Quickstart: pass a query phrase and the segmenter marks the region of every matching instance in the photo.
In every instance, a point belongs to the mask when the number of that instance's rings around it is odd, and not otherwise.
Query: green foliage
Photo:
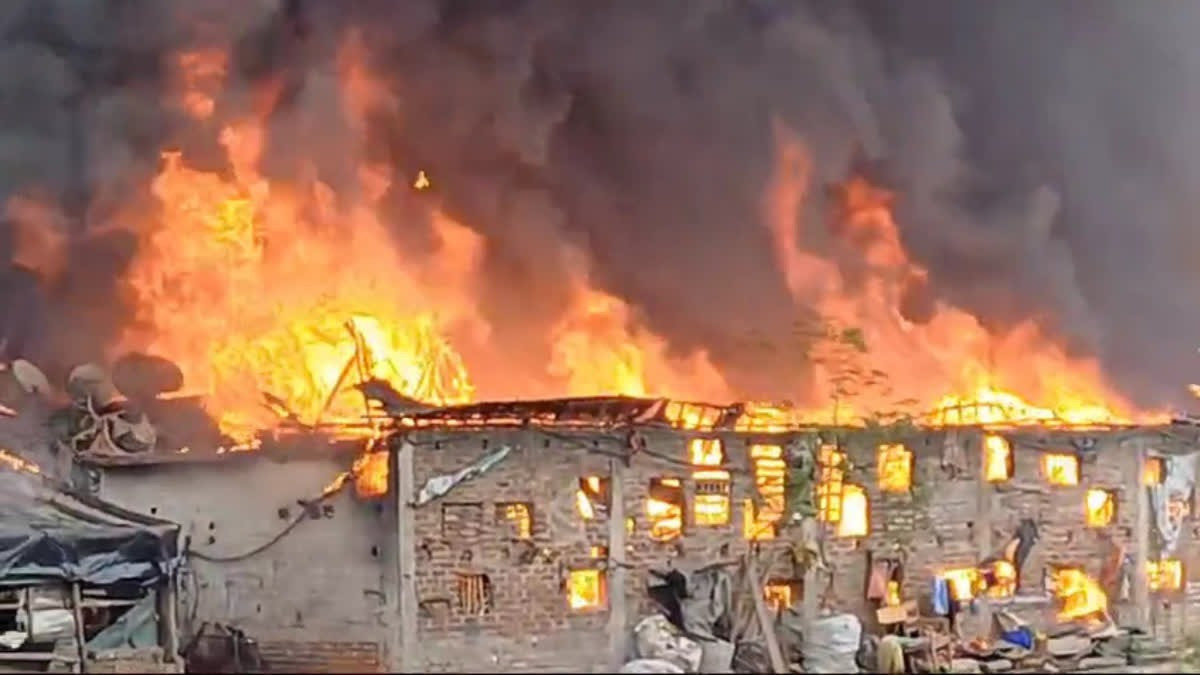
[[[815,368],[819,368],[826,374],[834,424],[849,423],[880,427],[912,425],[913,420],[910,414],[900,411],[915,408],[916,400],[900,400],[890,403],[885,410],[874,410],[864,414],[860,402],[868,398],[873,401],[886,400],[892,395],[892,386],[887,372],[871,366],[871,350],[864,329],[809,313],[794,320],[787,333],[781,336],[770,336],[759,333],[751,334],[743,344],[747,350],[758,353],[781,366],[776,371],[811,378]],[[844,410],[855,410],[862,418],[853,420],[842,420]]]

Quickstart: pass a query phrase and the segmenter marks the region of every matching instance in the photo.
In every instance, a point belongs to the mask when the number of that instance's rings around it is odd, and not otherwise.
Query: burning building
[[[1072,276],[1060,256],[1033,256],[1056,243],[1040,219],[1000,246],[975,230],[911,248],[924,199],[965,190],[921,183],[916,198],[856,157],[864,141],[805,127],[809,120],[861,118],[838,108],[810,115],[763,96],[741,96],[752,121],[744,136],[664,122],[640,131],[628,152],[608,152],[606,134],[648,117],[634,105],[622,120],[603,79],[552,69],[579,36],[512,48],[492,41],[546,30],[495,30],[505,19],[455,3],[430,3],[428,15],[373,22],[362,2],[342,18],[301,3],[212,3],[186,10],[127,2],[104,37],[74,34],[101,23],[68,12],[14,27],[62,77],[31,77],[15,100],[58,82],[46,98],[80,106],[72,120],[24,113],[20,120],[62,124],[36,137],[82,138],[71,151],[26,154],[78,157],[67,199],[33,180],[6,192],[12,267],[0,294],[0,363],[37,353],[79,385],[56,444],[77,485],[138,511],[184,524],[191,563],[184,623],[229,622],[254,633],[266,659],[284,667],[471,669],[601,665],[629,623],[646,610],[645,568],[670,560],[717,559],[788,547],[802,521],[814,520],[832,581],[781,562],[765,576],[772,606],[871,612],[922,598],[942,580],[955,601],[1042,608],[1052,616],[1140,615],[1187,591],[1193,432],[1122,397],[1100,358],[1066,338],[1037,298],[998,293],[1004,270],[1038,266],[1032,288]],[[663,26],[769,24],[772,18],[737,15],[726,21],[664,20]],[[660,90],[690,89],[697,68],[683,63]],[[405,45],[378,25],[431,28]],[[830,59],[789,50],[780,71]],[[1056,287],[1046,301],[1076,308],[1077,289]],[[725,161],[737,146],[764,150],[747,164]],[[712,139],[721,161],[687,162]],[[127,35],[128,27],[164,27],[155,40]],[[37,304],[48,314],[44,335],[33,332]],[[793,401],[790,405],[727,404],[742,399]],[[499,110],[472,97],[500,92]],[[633,161],[663,146],[668,157]],[[702,105],[714,114],[740,106]]]
[[[1099,427],[897,425],[872,429],[782,424],[776,411],[682,403],[661,399],[593,398],[469,405],[401,416],[372,461],[354,461],[354,446],[244,452],[84,457],[101,495],[124,506],[184,522],[192,555],[191,620],[232,622],[256,636],[265,659],[290,667],[368,670],[404,666],[436,671],[609,667],[630,625],[654,607],[646,591],[650,570],[787,550],[764,575],[764,593],[778,609],[814,613],[824,608],[854,612],[871,626],[878,608],[915,601],[927,617],[940,615],[934,597],[941,578],[957,603],[980,602],[985,614],[1004,608],[1042,627],[1066,621],[1151,621],[1168,628],[1200,607],[1182,602],[1192,543],[1190,514],[1199,431],[1188,425]],[[816,574],[789,553],[804,539],[795,526],[798,481],[820,526],[817,541],[828,571]],[[342,480],[331,493],[328,476],[352,466],[378,473],[369,480]],[[1000,478],[988,470],[996,461],[1011,468]]]

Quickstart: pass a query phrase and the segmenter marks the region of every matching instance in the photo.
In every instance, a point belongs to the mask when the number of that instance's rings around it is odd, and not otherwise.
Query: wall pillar
[[[610,471],[609,479],[608,550],[607,582],[608,586],[609,616],[607,630],[609,636],[610,672],[616,672],[625,663],[628,623],[627,592],[626,543],[624,485],[624,460],[611,459],[609,463]]]
[[[419,608],[416,589],[416,579],[414,491],[413,460],[414,446],[405,440],[395,452],[394,471],[391,486],[395,501],[396,525],[396,578],[398,582],[397,602],[398,622],[398,639],[394,641],[400,653],[392,656],[393,663],[402,672],[422,672],[418,630],[418,618]]]
[[[980,464],[977,473],[977,503],[973,531],[979,563],[983,561],[994,552],[993,532],[994,528],[993,517],[993,502],[994,488],[987,478],[985,438],[983,434],[973,434],[969,439],[978,446],[977,460]],[[992,610],[989,602],[985,600],[980,605],[980,624],[989,635],[992,628]],[[953,431],[956,436],[954,443],[964,442],[963,436]],[[1016,448],[1010,448],[1010,452],[1015,452]]]
[[[1152,512],[1148,490],[1144,484],[1143,475],[1149,454],[1144,439],[1139,438],[1134,441],[1136,468],[1128,473],[1134,494],[1134,531],[1133,535],[1134,563],[1133,578],[1131,582],[1134,614],[1132,624],[1144,628],[1149,628],[1149,614],[1150,602],[1147,573],[1150,542],[1150,530],[1152,523]]]

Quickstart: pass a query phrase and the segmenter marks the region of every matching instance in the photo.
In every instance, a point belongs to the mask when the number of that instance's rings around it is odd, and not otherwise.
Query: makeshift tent
[[[24,586],[60,582],[78,582],[93,586],[121,584],[151,585],[168,574],[177,555],[179,527],[172,523],[130,512],[88,496],[75,495],[37,474],[0,468],[0,586]]]

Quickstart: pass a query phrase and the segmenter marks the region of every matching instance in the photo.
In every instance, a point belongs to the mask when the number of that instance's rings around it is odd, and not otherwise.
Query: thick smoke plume
[[[0,196],[52,228],[8,228],[4,252],[24,266],[9,272],[1,301],[7,349],[66,364],[99,355],[126,317],[116,281],[135,244],[105,227],[140,205],[152,209],[145,189],[163,147],[181,147],[192,164],[215,156],[215,127],[198,126],[163,104],[176,79],[169,66],[171,54],[208,45],[229,48],[233,56],[214,126],[227,114],[262,104],[255,93],[273,84],[267,170],[286,176],[303,154],[335,188],[351,170],[328,130],[337,120],[319,74],[353,29],[375,77],[387,86],[371,115],[367,152],[394,167],[399,189],[420,169],[432,175],[444,209],[486,237],[484,309],[494,345],[513,354],[513,368],[544,368],[537,340],[565,303],[566,264],[557,242],[569,241],[588,253],[592,281],[632,305],[640,322],[682,352],[704,347],[735,388],[754,396],[788,396],[791,385],[769,358],[743,348],[748,335],[787,335],[795,310],[761,216],[779,122],[800,137],[811,158],[812,186],[832,185],[860,173],[896,192],[896,217],[911,257],[930,269],[930,283],[907,308],[914,322],[932,297],[965,308],[999,330],[1029,317],[1080,354],[1095,354],[1127,393],[1149,406],[1182,393],[1195,342],[1186,298],[1200,291],[1192,265],[1191,187],[1200,180],[1200,136],[1188,128],[1200,61],[1186,52],[1200,9],[1189,4],[1148,7],[1120,2],[872,3],[692,0],[688,2],[494,1],[163,2],[159,0],[41,0],[6,3],[0,13]],[[828,194],[815,188],[803,203],[801,246],[829,256]],[[428,225],[399,193],[391,202],[397,246],[417,251],[430,244]],[[65,247],[67,258],[52,274],[39,261],[39,250]],[[852,271],[857,261],[839,247],[839,264]]]

